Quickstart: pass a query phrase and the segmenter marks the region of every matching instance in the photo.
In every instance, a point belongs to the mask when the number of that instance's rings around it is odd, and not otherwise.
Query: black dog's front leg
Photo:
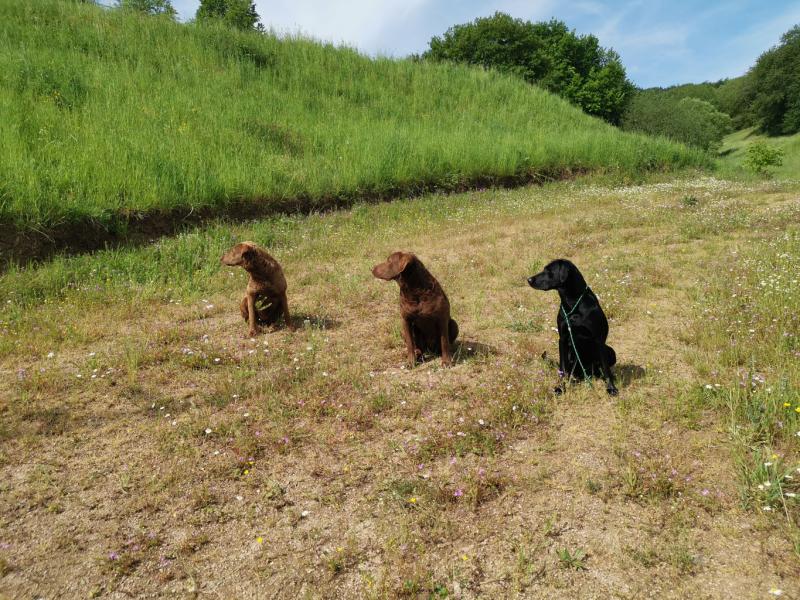
[[[567,342],[564,337],[560,335],[559,338],[559,376],[561,381],[559,383],[554,389],[555,394],[561,394],[564,390],[565,383],[564,380],[567,376],[567,372],[569,360],[569,350],[567,344]]]
[[[598,358],[601,369],[601,375],[606,382],[606,390],[608,394],[614,396],[618,394],[618,391],[615,385],[613,374],[608,363],[608,356],[605,350],[605,345],[599,342],[596,346],[596,355]]]

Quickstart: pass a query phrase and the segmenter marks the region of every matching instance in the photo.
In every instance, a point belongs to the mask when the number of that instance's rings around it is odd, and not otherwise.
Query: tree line
[[[653,134],[661,134],[708,149],[716,149],[725,134],[734,129],[753,127],[770,136],[791,135],[800,132],[800,24],[785,33],[778,44],[762,54],[746,74],[740,77],[721,81],[642,90],[633,99],[622,121],[623,128],[643,131]]]
[[[431,38],[428,50],[416,59],[459,62],[495,69],[515,75],[558,94],[584,110],[624,129],[664,136],[711,151],[718,149],[724,136],[735,128],[754,127],[770,135],[787,135],[800,132],[800,25],[794,27],[782,36],[780,43],[762,54],[748,73],[741,77],[714,83],[689,84],[665,88],[637,89],[629,80],[619,56],[613,49],[602,48],[594,35],[578,35],[559,20],[535,23],[497,12],[491,17],[479,18],[469,23],[453,26],[442,35]]]

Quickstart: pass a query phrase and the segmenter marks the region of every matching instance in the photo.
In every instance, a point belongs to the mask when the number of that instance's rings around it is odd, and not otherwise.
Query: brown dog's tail
[[[451,344],[455,341],[458,335],[459,331],[458,324],[454,319],[450,319],[449,324],[448,330],[449,336],[449,340]]]

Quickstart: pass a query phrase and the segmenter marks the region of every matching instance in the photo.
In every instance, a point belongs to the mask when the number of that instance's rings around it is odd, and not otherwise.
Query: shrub
[[[771,175],[770,167],[778,167],[782,165],[783,159],[783,150],[779,148],[772,146],[763,141],[758,141],[749,145],[747,149],[747,155],[744,161],[745,167],[757,174],[767,176]]]
[[[177,12],[172,5],[171,0],[117,0],[117,6],[124,9],[135,11],[151,15],[162,15],[174,19],[177,17]]]

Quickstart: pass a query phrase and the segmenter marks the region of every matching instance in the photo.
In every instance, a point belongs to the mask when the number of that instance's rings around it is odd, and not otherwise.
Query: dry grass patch
[[[705,179],[614,188],[584,183],[426,198],[303,218],[277,219],[232,227],[221,223],[143,248],[55,261],[28,272],[3,275],[0,359],[0,583],[14,595],[125,595],[259,597],[265,589],[277,598],[609,597],[762,595],[772,586],[797,594],[792,505],[796,444],[783,404],[796,389],[795,372],[783,354],[793,352],[797,321],[758,289],[776,290],[783,278],[761,287],[759,254],[743,252],[782,235],[797,209],[796,190],[767,183],[756,187]],[[580,266],[610,317],[622,395],[612,400],[599,385],[576,385],[556,398],[556,296],[531,291],[524,279],[556,256],[569,256]],[[373,280],[369,267],[396,248],[416,251],[446,289],[462,332],[451,370],[432,359],[411,371],[405,368],[395,286]],[[221,250],[236,239],[272,239],[271,250],[285,266],[298,332],[282,330],[250,339],[235,307],[243,279],[216,267]],[[732,281],[750,294],[727,300],[719,286],[734,265],[744,269]],[[182,256],[166,283],[154,256]],[[91,261],[106,261],[110,281],[93,279]],[[755,444],[780,461],[742,453]],[[774,247],[775,260],[796,250]],[[80,275],[83,285],[60,285]]]

